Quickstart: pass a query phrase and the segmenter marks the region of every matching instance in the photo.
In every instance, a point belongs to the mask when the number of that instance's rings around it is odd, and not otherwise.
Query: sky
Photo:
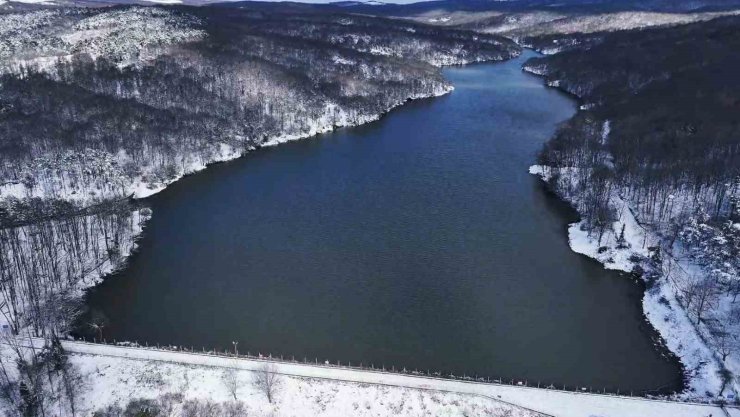
[[[307,3],[319,3],[324,4],[331,3],[339,1],[346,1],[348,0],[261,0],[264,1],[291,1]],[[378,0],[384,3],[403,4],[407,4],[414,3],[422,1],[429,1],[427,0]],[[357,0],[363,2],[368,2],[372,3],[373,0]],[[350,0],[349,1],[354,1]]]

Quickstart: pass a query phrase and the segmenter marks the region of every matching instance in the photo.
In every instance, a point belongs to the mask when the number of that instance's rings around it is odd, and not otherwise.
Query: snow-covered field
[[[723,411],[717,406],[674,402],[608,395],[577,393],[537,388],[448,380],[359,370],[328,366],[275,362],[276,372],[280,375],[281,387],[275,403],[269,404],[264,395],[253,386],[254,371],[260,369],[267,361],[119,346],[109,346],[67,341],[63,345],[86,379],[90,389],[81,402],[89,411],[117,402],[123,405],[132,398],[154,398],[164,393],[181,393],[184,397],[222,401],[230,400],[231,395],[223,380],[224,368],[236,368],[239,385],[236,394],[253,412],[248,415],[301,416],[346,416],[351,415],[374,416],[532,416],[545,415],[575,417],[701,417],[723,415]],[[740,415],[740,410],[729,408],[730,415]]]

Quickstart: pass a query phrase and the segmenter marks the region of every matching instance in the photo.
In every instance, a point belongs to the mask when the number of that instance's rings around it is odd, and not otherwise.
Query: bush
[[[123,413],[122,408],[118,404],[114,404],[107,407],[101,410],[96,411],[93,413],[93,417],[121,417]]]
[[[134,399],[126,407],[125,411],[123,412],[122,417],[160,417],[161,415],[160,408],[156,400],[148,399]]]

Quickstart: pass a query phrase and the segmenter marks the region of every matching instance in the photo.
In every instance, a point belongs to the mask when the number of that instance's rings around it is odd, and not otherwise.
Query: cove
[[[104,332],[107,339],[225,349],[238,340],[239,351],[402,368],[428,370],[612,390],[669,392],[683,388],[679,363],[656,344],[656,333],[644,320],[640,304],[643,288],[629,279],[569,250],[566,225],[578,219],[573,210],[553,196],[526,170],[559,123],[575,114],[574,100],[544,85],[540,78],[521,72],[521,65],[533,51],[509,62],[445,69],[445,75],[457,89],[447,96],[408,103],[377,122],[258,151],[185,178],[147,200],[154,214],[126,268],[111,276],[87,295],[88,308],[103,312],[110,320]]]

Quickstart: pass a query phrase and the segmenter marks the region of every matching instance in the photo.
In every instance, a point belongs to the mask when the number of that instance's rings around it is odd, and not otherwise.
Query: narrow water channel
[[[542,80],[519,70],[531,51],[516,60],[444,70],[456,89],[451,95],[404,105],[378,122],[256,152],[182,180],[147,201],[155,212],[128,267],[90,292],[88,306],[107,315],[106,338],[154,343],[226,348],[238,340],[240,350],[326,360],[445,371],[562,384],[637,391],[660,388],[663,392],[681,389],[680,367],[654,346],[655,333],[645,322],[640,308],[641,286],[568,249],[565,225],[577,218],[567,206],[549,194],[526,169],[559,123],[573,115],[576,104],[565,95],[543,86]]]

